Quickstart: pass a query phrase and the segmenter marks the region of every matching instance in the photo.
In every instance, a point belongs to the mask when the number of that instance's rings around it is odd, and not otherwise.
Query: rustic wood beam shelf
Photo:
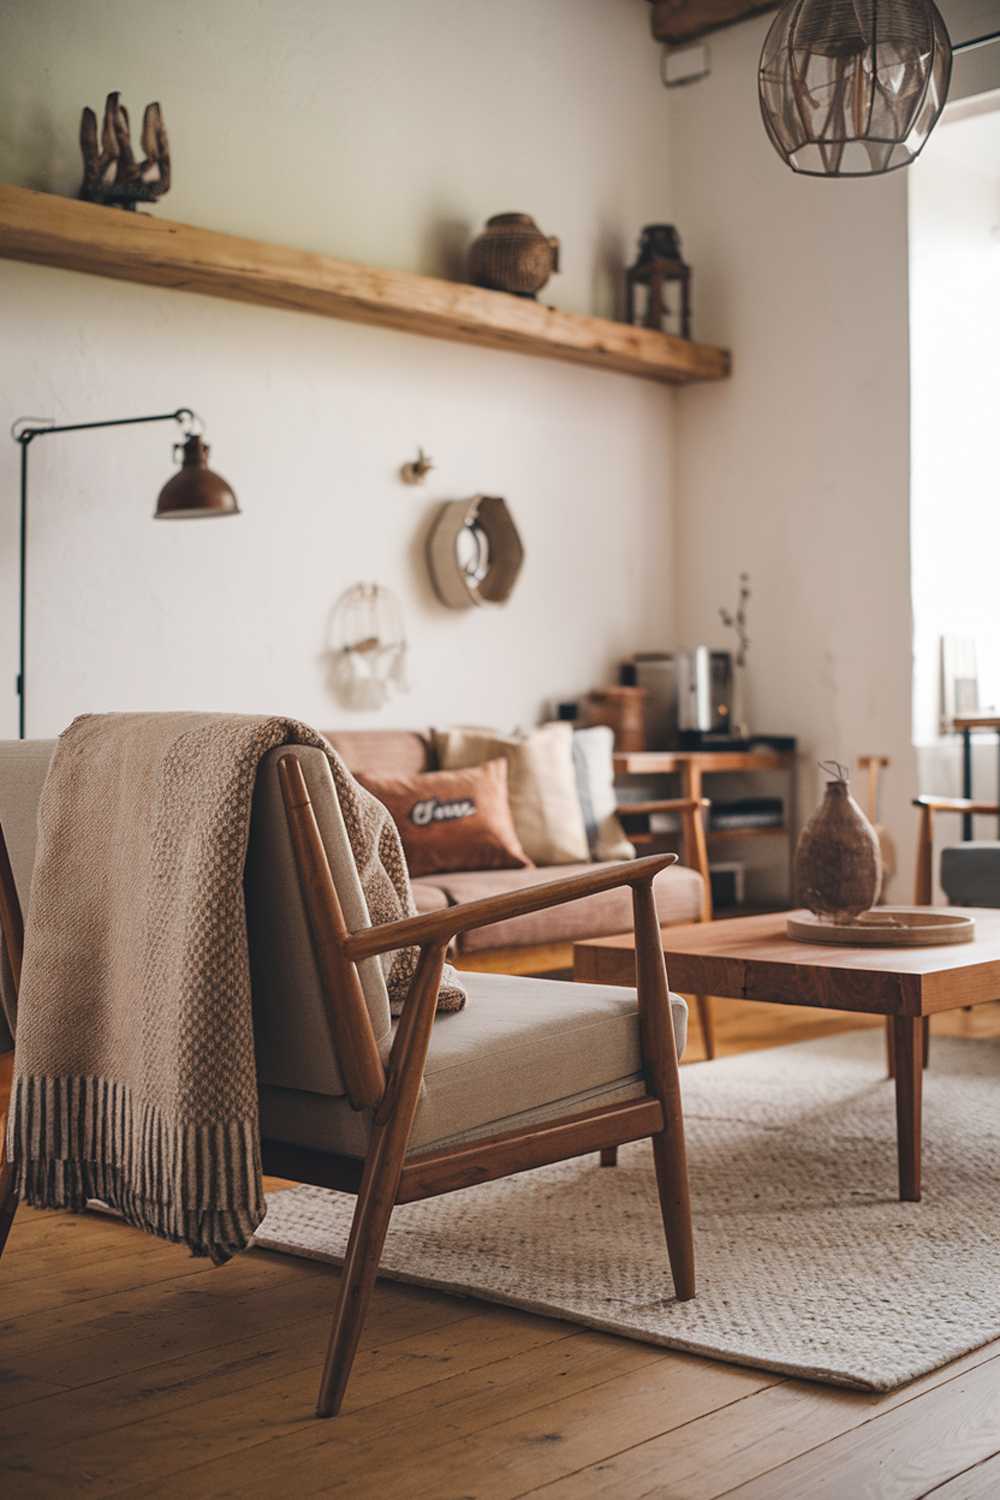
[[[133,214],[14,186],[0,184],[0,257],[386,327],[429,336],[562,360],[672,384],[723,379],[730,373],[730,356],[726,350],[607,320],[557,311],[530,300],[405,272],[377,269],[315,253],[233,236],[142,214]]]

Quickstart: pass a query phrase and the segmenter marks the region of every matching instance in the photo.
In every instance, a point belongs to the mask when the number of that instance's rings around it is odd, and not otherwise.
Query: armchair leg
[[[374,1112],[370,1142],[347,1249],[337,1307],[316,1408],[319,1417],[334,1416],[340,1411],[378,1272],[380,1258],[398,1190],[407,1147],[418,1102],[444,960],[445,948],[438,944],[423,948],[390,1054],[385,1094]]]
[[[358,1197],[342,1277],[336,1313],[322,1378],[316,1410],[319,1417],[336,1416],[341,1408],[378,1272],[378,1267],[394,1204],[402,1163],[402,1153],[393,1170],[386,1130],[376,1128]]]
[[[644,1066],[649,1086],[662,1103],[664,1129],[652,1138],[659,1201],[677,1300],[689,1300],[695,1296],[695,1264],[679,1071],[666,970],[651,884],[648,880],[633,887],[640,1026]]]
[[[682,1134],[678,1136],[677,1127],[680,1118],[678,1110],[677,1120],[652,1139],[658,1194],[676,1296],[681,1301],[693,1299],[696,1291],[695,1267],[685,1148]]]
[[[2,1257],[8,1236],[13,1223],[18,1201],[14,1189],[14,1172],[12,1164],[6,1163],[0,1164],[0,1257]]]
[[[13,1163],[8,1159],[5,1117],[7,1112],[13,1073],[13,1053],[0,1057],[0,1258],[3,1253],[16,1211],[18,1201],[15,1192],[15,1173]]]
[[[600,1167],[613,1167],[617,1166],[618,1158],[618,1146],[603,1148],[600,1153]]]

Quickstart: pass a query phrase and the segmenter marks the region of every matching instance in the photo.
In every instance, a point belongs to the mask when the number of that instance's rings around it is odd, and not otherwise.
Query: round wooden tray
[[[787,936],[799,942],[841,945],[883,947],[934,946],[971,942],[976,934],[974,918],[943,910],[915,907],[880,907],[863,914],[850,924],[837,925],[808,913],[792,915],[787,920]]]

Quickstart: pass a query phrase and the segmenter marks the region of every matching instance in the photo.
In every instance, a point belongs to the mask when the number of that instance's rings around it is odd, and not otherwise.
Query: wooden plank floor
[[[254,1252],[217,1271],[108,1218],[19,1211],[0,1271],[0,1494],[13,1500],[35,1496],[294,1497],[320,1495],[406,1500],[508,1500],[529,1495],[551,1500],[713,1500],[722,1495],[747,1500],[971,1499],[1000,1496],[1000,1341],[887,1396],[861,1395],[656,1349],[543,1318],[389,1283],[378,1288],[342,1418],[318,1423],[311,1415],[336,1278],[327,1266]],[[830,1033],[859,1020],[784,1008],[716,1001],[718,1048],[724,1054]],[[934,1030],[1000,1036],[1000,1005],[943,1018]],[[688,1058],[699,1057],[700,1039],[694,1025]]]

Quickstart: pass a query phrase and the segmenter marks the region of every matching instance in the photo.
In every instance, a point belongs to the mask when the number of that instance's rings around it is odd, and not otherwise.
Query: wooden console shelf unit
[[[428,336],[556,359],[670,384],[723,379],[731,372],[728,351],[610,320],[557,311],[532,300],[405,272],[379,269],[312,252],[280,246],[0,183],[0,257],[396,329]]]
[[[705,779],[715,774],[783,772],[787,779],[787,795],[782,824],[714,829],[707,827],[706,832],[709,846],[752,839],[787,839],[789,888],[791,894],[791,867],[797,833],[797,760],[794,752],[759,747],[749,750],[665,750],[617,752],[613,759],[616,781],[637,777],[679,776],[681,797],[698,799],[706,797]],[[654,814],[669,804],[656,799],[618,799],[618,814],[625,817]],[[671,833],[630,831],[627,837],[641,848],[662,848],[674,838]],[[689,865],[695,863],[689,835],[683,837],[683,860]]]

